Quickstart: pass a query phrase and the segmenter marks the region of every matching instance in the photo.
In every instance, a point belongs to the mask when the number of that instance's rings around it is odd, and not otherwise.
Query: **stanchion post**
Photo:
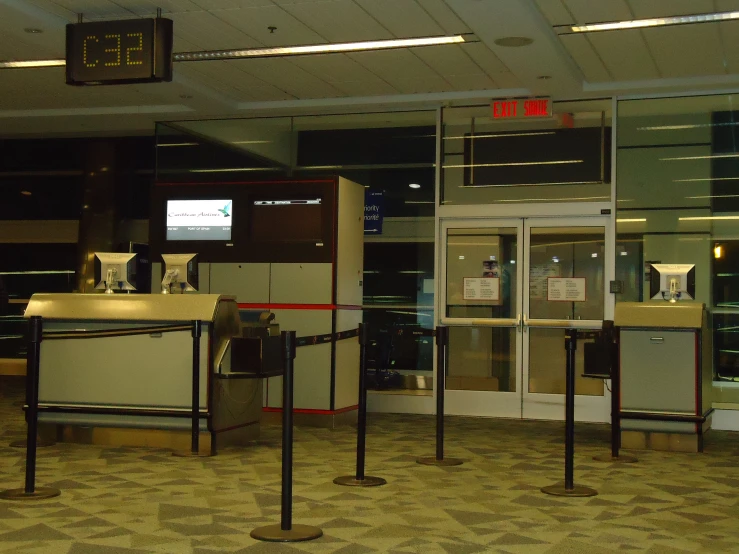
[[[606,329],[604,321],[604,331],[606,334],[607,343],[610,349],[611,367],[611,453],[594,456],[595,461],[621,463],[634,463],[638,461],[634,456],[620,453],[621,440],[620,393],[621,378],[620,373],[620,338],[619,329],[611,326]]]
[[[357,446],[357,458],[355,475],[336,477],[333,482],[338,485],[367,487],[372,486],[378,486],[386,484],[386,480],[379,477],[365,475],[366,435],[366,402],[367,394],[366,385],[367,359],[366,352],[369,341],[369,325],[360,323],[358,331],[360,351],[360,357],[358,407]]]
[[[323,535],[322,530],[316,527],[304,525],[292,525],[292,472],[293,440],[293,388],[294,360],[296,356],[296,331],[282,331],[281,336],[281,344],[284,370],[283,381],[282,426],[282,458],[281,521],[279,525],[275,524],[254,529],[251,533],[251,537],[260,540],[274,542],[298,542],[316,539]]]
[[[436,395],[437,399],[436,408],[436,457],[422,457],[417,459],[417,463],[425,465],[454,466],[463,464],[462,460],[454,458],[444,458],[444,425],[445,381],[447,370],[447,353],[449,330],[448,326],[436,326],[436,346],[437,354]]]
[[[566,370],[565,428],[565,478],[564,485],[558,484],[544,487],[540,490],[547,494],[558,496],[585,497],[597,495],[597,491],[588,487],[574,484],[574,412],[575,390],[575,368],[577,341],[577,329],[568,328],[565,332]]]
[[[0,498],[8,500],[29,500],[50,498],[60,495],[60,490],[53,488],[35,488],[36,466],[36,458],[38,411],[38,395],[40,364],[40,355],[43,327],[42,318],[38,316],[31,316],[29,324],[29,336],[27,354],[27,377],[26,381],[27,389],[26,396],[28,404],[26,414],[27,428],[25,481],[23,489],[13,489],[0,492]]]
[[[178,451],[173,453],[174,456],[183,457],[207,457],[213,455],[210,451],[201,454],[199,445],[200,425],[200,348],[202,333],[202,321],[198,320],[193,320],[191,329],[192,343],[192,386],[191,409],[191,447],[189,451]]]

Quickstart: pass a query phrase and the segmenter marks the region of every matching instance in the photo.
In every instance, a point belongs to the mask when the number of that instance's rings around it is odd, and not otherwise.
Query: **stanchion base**
[[[365,476],[364,479],[356,479],[356,476],[352,475],[353,476],[343,476],[335,478],[333,482],[338,485],[347,486],[368,487],[385,485],[388,482],[383,478],[371,476]]]
[[[255,539],[264,541],[275,542],[299,542],[317,539],[323,535],[322,529],[316,527],[298,524],[293,524],[291,530],[282,530],[280,524],[274,524],[257,528],[250,532],[250,536]]]
[[[44,487],[35,488],[35,491],[31,493],[26,493],[24,488],[13,489],[2,491],[0,491],[0,499],[7,500],[21,501],[28,500],[40,500],[52,498],[60,495],[62,493],[59,489]]]
[[[20,439],[10,443],[8,447],[17,448],[27,448],[27,439]],[[48,447],[53,446],[57,443],[53,441],[44,440],[39,438],[37,441],[36,446],[40,448],[43,447]]]
[[[418,464],[426,465],[439,466],[455,466],[462,465],[463,461],[459,459],[455,458],[448,458],[438,459],[435,457],[422,457],[417,459]]]
[[[209,452],[203,452],[181,451],[175,451],[171,453],[173,457],[210,457],[214,455]]]
[[[569,497],[589,497],[598,495],[597,491],[589,487],[578,485],[574,485],[572,489],[566,489],[564,483],[559,483],[541,488],[541,492],[551,495]]]
[[[635,463],[639,460],[635,457],[630,455],[624,454],[620,454],[614,457],[611,453],[606,453],[595,457],[594,455],[593,460],[602,462],[611,463]]]

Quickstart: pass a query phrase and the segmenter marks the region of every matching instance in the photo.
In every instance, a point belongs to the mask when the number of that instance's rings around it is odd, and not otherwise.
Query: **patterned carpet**
[[[387,478],[387,486],[361,489],[333,485],[334,477],[354,473],[355,433],[349,428],[336,431],[296,427],[293,522],[322,527],[325,536],[312,542],[287,544],[257,542],[248,535],[256,527],[280,521],[280,429],[266,426],[262,440],[244,449],[226,449],[215,458],[177,459],[164,450],[140,448],[108,448],[65,444],[39,449],[38,485],[60,487],[62,496],[40,502],[0,502],[0,551],[47,554],[206,553],[226,552],[363,554],[372,552],[468,554],[480,552],[517,553],[618,553],[739,552],[739,501],[738,434],[710,432],[704,454],[639,453],[640,463],[623,466],[593,462],[591,457],[607,450],[608,430],[605,426],[579,425],[577,431],[575,482],[595,487],[600,494],[594,498],[562,499],[540,494],[539,487],[561,480],[563,472],[563,424],[448,417],[447,454],[465,459],[463,466],[444,468],[417,465],[416,456],[433,454],[433,419],[427,416],[369,415],[367,474]],[[25,432],[21,412],[22,383],[6,378],[0,381],[0,490],[23,486],[24,452],[5,445]]]

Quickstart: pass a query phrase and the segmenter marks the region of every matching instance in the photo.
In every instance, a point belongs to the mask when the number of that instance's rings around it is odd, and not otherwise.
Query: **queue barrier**
[[[62,493],[59,489],[48,487],[36,487],[37,436],[38,424],[38,395],[40,360],[40,348],[43,337],[43,324],[41,316],[32,316],[29,323],[29,336],[27,354],[26,394],[28,405],[26,416],[27,426],[25,478],[24,488],[0,491],[0,499],[11,500],[37,500],[55,497]]]

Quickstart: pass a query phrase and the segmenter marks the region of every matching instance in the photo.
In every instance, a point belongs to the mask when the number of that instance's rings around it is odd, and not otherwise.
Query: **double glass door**
[[[441,220],[441,274],[444,279],[441,289],[441,323],[450,327],[446,383],[446,411],[451,414],[540,419],[564,419],[565,363],[564,337],[567,327],[585,331],[600,329],[610,296],[607,292],[607,264],[613,260],[606,217],[573,218],[479,219]],[[585,343],[592,339],[579,340],[576,355],[576,393],[575,418],[582,421],[608,421],[610,409],[608,391],[603,380],[584,376]]]

